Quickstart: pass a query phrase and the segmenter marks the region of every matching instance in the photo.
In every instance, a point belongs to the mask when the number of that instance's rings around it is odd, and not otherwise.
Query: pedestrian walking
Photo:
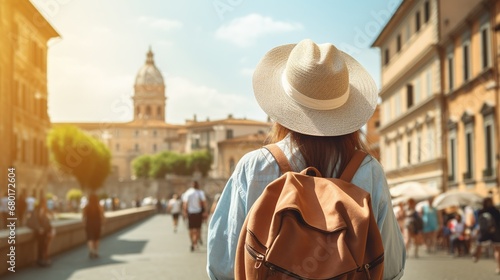
[[[98,198],[96,194],[91,194],[86,205],[83,209],[82,214],[83,222],[85,226],[86,233],[87,239],[87,243],[89,251],[89,258],[99,258],[99,243],[101,232],[102,227],[105,220],[104,211],[102,207],[99,203]]]
[[[312,165],[325,177],[339,177],[357,150],[365,150],[361,137],[360,129],[371,117],[377,104],[378,92],[376,85],[368,73],[354,58],[339,50],[332,44],[317,44],[310,40],[304,40],[296,44],[279,46],[269,51],[261,60],[257,66],[253,76],[253,85],[255,96],[260,106],[274,122],[267,143],[274,143],[283,152],[293,171],[299,172]],[[280,169],[276,160],[267,149],[261,148],[245,155],[236,166],[222,193],[209,224],[208,238],[207,269],[210,279],[234,279],[235,253],[241,229],[249,210],[269,183],[280,177]],[[385,251],[384,279],[400,279],[403,275],[405,260],[405,247],[400,230],[392,208],[391,199],[383,169],[379,162],[371,156],[367,154],[350,182],[370,193],[373,212],[380,231]],[[299,240],[306,245],[308,240]]]
[[[428,199],[428,204],[423,205],[422,210],[423,229],[422,231],[427,253],[435,253],[437,249],[437,237],[440,230],[440,226],[442,222],[440,218],[441,216],[436,208],[432,206],[433,198]]]
[[[406,204],[406,213],[404,233],[406,251],[409,252],[411,245],[415,246],[414,250],[414,254],[415,258],[419,257],[418,251],[421,244],[423,244],[423,237],[422,233],[423,227],[423,221],[420,215],[416,209],[416,201],[411,197]]]
[[[201,228],[205,213],[207,209],[205,193],[201,190],[197,181],[193,181],[192,187],[189,188],[183,195],[183,211],[185,216],[188,220],[189,234],[191,242],[190,250],[193,251],[197,248],[199,243],[201,240]]]
[[[178,225],[179,221],[179,217],[181,213],[182,207],[182,202],[179,197],[177,193],[174,193],[171,198],[168,202],[167,207],[167,212],[168,212],[172,215],[172,219],[173,223],[174,233],[177,232]]]
[[[478,215],[478,224],[479,228],[476,249],[473,255],[473,261],[476,262],[481,258],[482,247],[487,246],[493,246],[494,250],[494,256],[496,264],[496,273],[500,275],[500,211],[494,206],[493,201],[491,197],[486,197],[483,201],[482,209],[479,210]]]

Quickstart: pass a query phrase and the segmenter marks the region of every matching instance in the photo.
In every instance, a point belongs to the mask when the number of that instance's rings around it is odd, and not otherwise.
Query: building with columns
[[[134,83],[133,108],[133,118],[130,122],[118,123],[71,123],[103,141],[109,148],[112,154],[113,178],[119,181],[133,180],[134,178],[131,166],[132,161],[138,156],[146,154],[154,154],[164,151],[171,151],[179,153],[187,153],[207,149],[212,155],[214,160],[210,177],[219,178],[228,174],[221,174],[218,165],[226,165],[219,156],[219,148],[218,143],[232,138],[254,133],[268,131],[271,123],[242,119],[237,119],[229,115],[227,119],[198,121],[195,116],[192,120],[187,120],[184,125],[171,124],[166,121],[166,86],[162,74],[155,64],[153,51],[149,48],[144,65],[139,69]],[[233,160],[239,160],[239,157],[233,157]],[[67,123],[56,123],[55,126]]]

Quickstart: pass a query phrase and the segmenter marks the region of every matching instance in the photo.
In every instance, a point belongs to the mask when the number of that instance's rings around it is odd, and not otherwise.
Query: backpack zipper
[[[256,264],[254,266],[255,269],[259,269],[263,263],[271,270],[278,271],[287,275],[299,279],[306,279],[308,278],[303,278],[291,272],[273,264],[269,262],[265,262],[265,255],[257,251],[247,244],[246,243],[246,248],[249,254],[256,260]],[[353,270],[361,271],[365,272],[368,280],[372,279],[371,278],[370,269],[378,265],[383,262],[384,258],[384,254],[382,254],[370,263],[365,264],[358,268]],[[337,275],[334,279],[341,276],[341,275]],[[349,271],[342,275],[349,273]]]
[[[246,248],[248,252],[256,261],[255,265],[254,266],[255,269],[259,269],[261,266],[264,260],[264,255],[261,253],[257,251],[247,244],[246,243]]]
[[[382,254],[373,261],[370,263],[364,264],[362,267],[362,268],[365,272],[368,280],[372,279],[371,278],[371,275],[369,270],[373,267],[377,266],[378,265],[383,262],[384,258],[384,254]],[[357,270],[360,271],[360,269]]]

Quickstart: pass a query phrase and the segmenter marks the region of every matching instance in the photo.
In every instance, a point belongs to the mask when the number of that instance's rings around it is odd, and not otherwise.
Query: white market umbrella
[[[429,186],[429,185],[417,182],[411,181],[409,182],[401,183],[389,189],[392,197],[401,197],[412,198],[418,201],[427,199],[435,196],[439,194],[439,191],[435,188]]]
[[[436,209],[440,210],[445,209],[449,207],[460,206],[468,206],[477,207],[481,206],[484,199],[485,198],[476,193],[472,192],[453,190],[441,194],[435,197],[432,204]]]

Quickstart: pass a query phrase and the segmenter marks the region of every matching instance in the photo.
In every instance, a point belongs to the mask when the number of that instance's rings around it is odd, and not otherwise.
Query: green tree
[[[200,171],[204,177],[206,176],[210,170],[212,161],[212,157],[208,151],[200,151],[189,154],[180,154],[168,151],[163,152],[150,156],[141,156],[134,159],[133,164],[134,174],[139,178],[147,178],[162,179],[168,174],[172,174],[184,176],[192,175],[194,171]]]
[[[140,156],[135,158],[132,162],[132,167],[134,175],[138,178],[143,178],[145,179],[149,177],[151,166],[152,160],[152,156],[148,155],[142,155]]]
[[[68,191],[66,194],[66,199],[70,201],[74,200],[77,201],[81,201],[79,200],[83,197],[83,193],[82,191],[78,189],[73,188],[69,190]]]
[[[172,157],[173,153],[168,151],[165,151],[152,156],[150,172],[149,173],[150,178],[160,179],[165,177],[166,174],[171,174],[172,172],[172,166],[168,158]]]
[[[206,177],[211,168],[212,161],[212,157],[210,153],[206,150],[202,151],[197,151],[192,153],[189,157],[188,166],[190,166],[190,169],[194,171],[198,171],[202,173],[202,176]]]
[[[71,125],[64,125],[53,128],[49,133],[47,139],[48,146],[51,154],[51,157],[55,163],[62,171],[75,177],[79,183],[82,189],[87,189],[93,192],[102,186],[102,185],[111,171],[111,153],[104,143],[82,131],[76,127]]]
[[[66,194],[66,198],[70,203],[71,210],[77,212],[80,204],[80,201],[83,196],[83,192],[79,189],[71,188]]]
[[[173,156],[169,157],[168,160],[169,165],[172,166],[172,173],[178,175],[185,176],[192,175],[192,172],[193,173],[188,164],[188,156],[184,154],[173,154]]]

